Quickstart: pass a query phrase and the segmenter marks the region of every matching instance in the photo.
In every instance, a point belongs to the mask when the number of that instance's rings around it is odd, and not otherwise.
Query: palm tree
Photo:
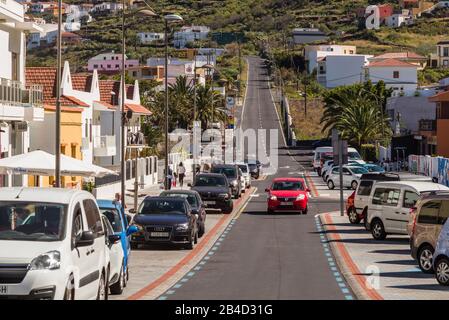
[[[197,91],[197,120],[201,122],[202,128],[207,128],[209,124],[213,121],[226,122],[227,118],[226,110],[223,108],[224,104],[223,97],[217,91],[213,91],[209,86],[198,86]]]
[[[369,82],[364,84],[356,84],[349,86],[338,87],[326,93],[324,97],[325,109],[321,121],[324,124],[323,131],[330,130],[335,128],[340,132],[343,138],[358,147],[364,144],[379,141],[388,141],[392,134],[388,118],[385,114],[385,108],[386,100],[391,94],[391,90],[386,89],[383,83],[373,85]]]
[[[175,120],[178,126],[186,129],[191,122],[193,117],[193,89],[188,80],[186,76],[180,76],[176,78],[176,82],[170,85],[169,88],[170,110],[174,113]]]

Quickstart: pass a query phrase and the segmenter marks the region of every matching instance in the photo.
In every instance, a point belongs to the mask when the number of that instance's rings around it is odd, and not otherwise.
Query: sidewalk
[[[385,241],[375,241],[369,232],[367,232],[361,224],[355,225],[349,223],[347,216],[341,217],[338,213],[334,212],[320,215],[321,223],[328,242],[344,276],[359,299],[390,300],[398,299],[441,300],[449,299],[449,289],[438,284],[433,275],[422,273],[417,264],[411,257],[408,237],[400,235],[389,235]]]
[[[160,194],[163,190],[163,181],[159,181],[159,183],[150,187],[143,189],[139,189],[138,194],[138,204],[147,196],[156,196]],[[172,186],[171,190],[181,190],[181,189],[187,190],[191,188],[187,185],[192,182],[193,178],[193,172],[187,172],[184,181],[184,185],[182,189],[179,184],[179,180],[176,187]],[[127,209],[133,208],[134,204],[134,194],[133,190],[127,189],[125,198]]]

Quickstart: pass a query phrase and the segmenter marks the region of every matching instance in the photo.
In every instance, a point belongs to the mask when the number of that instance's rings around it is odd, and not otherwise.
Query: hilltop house
[[[184,48],[188,44],[199,40],[203,40],[207,39],[210,31],[210,28],[206,26],[183,26],[180,30],[174,33],[174,40],[173,44],[175,48]]]
[[[148,44],[157,41],[162,41],[165,39],[165,35],[164,33],[148,32],[138,32],[137,35],[141,44]]]
[[[318,68],[318,59],[333,55],[352,55],[356,54],[356,46],[338,45],[334,45],[306,45],[304,49],[304,55],[306,64],[306,68],[309,73],[312,73],[314,69]]]
[[[428,58],[412,52],[404,51],[406,52],[394,52],[386,53],[370,58],[370,61],[379,61],[389,59],[394,59],[412,64],[416,65],[418,68],[418,70],[422,70],[426,67],[428,62]]]
[[[94,70],[98,70],[99,73],[107,73],[111,74],[120,72],[122,67],[122,53],[116,53],[113,51],[111,52],[97,55],[89,59],[88,62],[87,70],[91,72]],[[139,61],[135,59],[129,59],[125,56],[126,61],[125,62],[125,68],[135,67],[139,65]]]
[[[449,66],[449,40],[444,40],[437,43],[437,53],[435,54],[431,54],[430,61],[430,63],[431,67],[438,68],[448,68]]]
[[[294,44],[304,44],[311,43],[317,41],[323,41],[328,39],[327,35],[323,32],[320,30],[316,28],[295,28],[292,32],[293,40]]]
[[[418,86],[417,75],[418,65],[396,59],[389,58],[387,59],[370,61],[366,68],[367,71],[366,78],[370,80],[374,83],[381,81],[385,82],[386,86],[389,88],[393,88],[393,96],[401,96],[403,95],[410,96],[415,94]]]

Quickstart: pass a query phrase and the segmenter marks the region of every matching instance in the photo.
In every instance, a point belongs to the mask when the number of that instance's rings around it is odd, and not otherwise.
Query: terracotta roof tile
[[[427,99],[431,102],[449,102],[449,91],[444,91],[428,98],[430,99]]]
[[[373,60],[382,59],[423,59],[423,60],[427,59],[426,57],[419,55],[413,52],[390,52],[392,53],[387,53],[377,56],[374,57]]]
[[[139,104],[135,104],[125,103],[125,111],[131,110],[134,113],[146,115],[150,115],[153,113],[143,106]]]
[[[76,74],[72,76],[72,86],[74,90],[89,92],[90,92],[92,83],[92,75],[88,75]]]
[[[394,59],[384,59],[386,60],[373,61],[369,63],[368,67],[414,67],[416,68],[417,66],[413,64],[405,62],[400,60]]]
[[[112,80],[99,80],[100,96],[100,98],[101,102],[105,102],[114,105],[118,105],[119,103],[118,98],[119,100],[120,85],[120,81]],[[134,86],[132,85],[126,85],[127,98],[132,100],[133,96]],[[111,94],[111,92],[114,92],[115,94]]]

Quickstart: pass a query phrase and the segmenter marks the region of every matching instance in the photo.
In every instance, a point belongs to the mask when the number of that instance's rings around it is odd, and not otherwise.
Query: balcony
[[[43,97],[43,90],[41,85],[32,85],[28,88],[25,88],[24,84],[20,82],[2,78],[0,78],[0,119],[14,121],[43,121],[44,111],[42,103]]]
[[[18,1],[10,0],[0,0],[0,20],[3,20],[8,23],[23,22],[24,18],[24,8],[22,4],[17,2]]]
[[[93,138],[93,152],[95,157],[102,157],[115,156],[116,154],[116,137],[114,136],[98,136]]]

